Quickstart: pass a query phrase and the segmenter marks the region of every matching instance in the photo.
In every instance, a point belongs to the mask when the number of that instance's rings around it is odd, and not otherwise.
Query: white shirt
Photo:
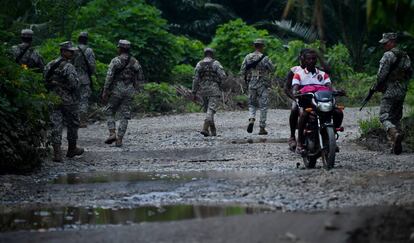
[[[292,86],[295,85],[305,86],[310,85],[326,85],[330,83],[331,83],[331,81],[328,74],[316,68],[316,72],[312,74],[311,72],[307,71],[306,67],[305,69],[297,69],[292,80]]]

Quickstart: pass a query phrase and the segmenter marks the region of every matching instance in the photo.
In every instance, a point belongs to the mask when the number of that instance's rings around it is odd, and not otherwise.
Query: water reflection
[[[171,172],[167,173],[145,172],[94,172],[92,173],[71,173],[57,177],[53,182],[55,184],[71,184],[94,183],[103,183],[125,181],[164,181],[188,181],[195,180],[207,177],[206,172],[181,172],[177,173]]]
[[[262,208],[254,208],[231,206],[204,206],[182,205],[173,205],[175,206],[155,207],[145,207],[117,209],[113,208],[94,208],[72,207],[49,208],[23,209],[11,211],[3,208],[0,212],[0,231],[31,230],[42,229],[59,228],[63,229],[68,228],[72,228],[77,225],[94,225],[117,224],[127,224],[145,222],[166,221],[223,216],[239,215],[256,213],[268,211]]]

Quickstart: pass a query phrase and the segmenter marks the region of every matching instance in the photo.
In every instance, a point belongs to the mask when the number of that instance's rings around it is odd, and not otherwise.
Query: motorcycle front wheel
[[[336,139],[335,135],[334,128],[330,126],[327,126],[322,133],[323,147],[322,154],[322,158],[325,169],[330,169],[334,168],[335,163],[336,149]]]

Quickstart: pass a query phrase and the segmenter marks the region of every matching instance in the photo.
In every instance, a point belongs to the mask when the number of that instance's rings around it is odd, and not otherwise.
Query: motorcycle
[[[335,141],[339,138],[338,132],[343,132],[343,127],[335,129],[332,121],[334,109],[336,108],[343,109],[343,107],[337,106],[335,97],[344,96],[344,92],[340,91],[316,91],[318,92],[300,94],[296,96],[300,107],[303,107],[305,113],[307,111],[308,118],[304,128],[304,145],[305,151],[302,155],[304,164],[306,168],[314,168],[318,158],[321,158],[325,169],[329,169],[333,168],[335,164],[335,158],[336,154],[339,150]]]

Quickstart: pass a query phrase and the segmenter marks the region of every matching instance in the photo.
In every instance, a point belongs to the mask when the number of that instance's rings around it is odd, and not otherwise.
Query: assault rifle
[[[377,90],[376,88],[376,84],[374,84],[369,90],[368,94],[367,95],[363,101],[362,102],[361,106],[359,110],[362,111],[362,110],[372,97]]]
[[[392,72],[397,68],[400,61],[401,61],[402,55],[397,55],[399,54],[393,53],[395,54],[397,58],[396,60],[391,66],[386,77],[383,82],[379,83],[380,82],[375,83],[370,89],[367,95],[364,100],[363,100],[360,108],[360,112],[369,101],[372,97],[374,93],[378,91],[383,92],[385,91],[385,83],[384,81],[388,80],[389,77]]]

